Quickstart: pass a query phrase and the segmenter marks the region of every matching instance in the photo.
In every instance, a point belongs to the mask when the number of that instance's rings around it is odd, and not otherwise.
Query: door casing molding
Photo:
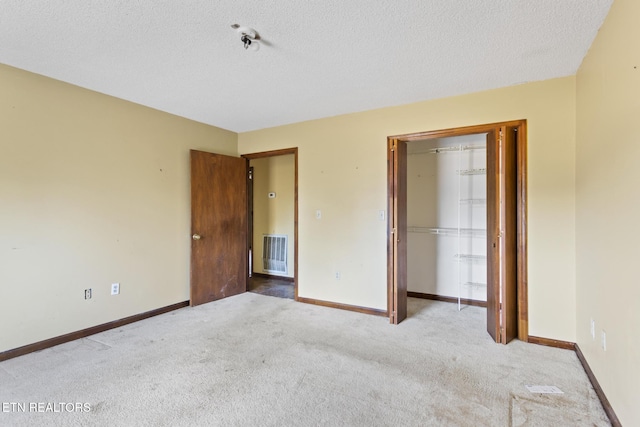
[[[516,185],[517,195],[516,205],[517,261],[517,298],[518,340],[528,342],[528,265],[527,228],[527,120],[517,120],[437,130],[390,136],[387,139],[388,165],[388,213],[389,222],[387,237],[387,264],[388,310],[391,323],[397,323],[397,319],[390,318],[397,303],[394,299],[396,293],[394,289],[394,271],[395,257],[393,251],[392,219],[396,218],[393,196],[395,186],[393,168],[394,151],[396,144],[406,143],[412,141],[486,133],[494,131],[498,132],[502,127],[513,127],[517,129],[516,152],[517,181]]]
[[[294,154],[294,300],[299,301],[298,292],[298,148],[296,147],[283,149],[245,154],[241,155],[241,157],[246,159],[248,170],[250,160],[255,159]]]

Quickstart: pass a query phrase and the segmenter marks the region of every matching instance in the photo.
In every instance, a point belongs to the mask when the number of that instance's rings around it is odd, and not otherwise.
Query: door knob
[[[195,240],[200,240],[201,238],[202,237],[198,234],[193,234],[192,239]]]

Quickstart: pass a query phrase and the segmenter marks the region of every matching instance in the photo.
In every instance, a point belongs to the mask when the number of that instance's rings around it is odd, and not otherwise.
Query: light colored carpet
[[[25,356],[0,363],[0,403],[26,403],[26,411],[0,412],[0,425],[23,426],[196,426],[200,425],[255,426],[604,426],[610,424],[574,352],[514,341],[506,346],[494,344],[485,331],[484,310],[471,306],[458,313],[455,304],[409,299],[410,317],[399,326],[391,326],[385,318],[316,306],[252,293],[247,293],[194,308],[186,308]],[[29,412],[29,403],[61,403],[90,403],[90,412]],[[545,395],[528,393],[525,384],[556,385],[565,394]]]

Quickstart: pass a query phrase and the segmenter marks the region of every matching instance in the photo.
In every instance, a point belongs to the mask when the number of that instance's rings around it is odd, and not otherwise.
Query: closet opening
[[[430,299],[456,303],[459,311],[468,305],[486,307],[487,286],[486,227],[486,134],[475,134],[455,137],[426,139],[407,142],[407,296]]]
[[[389,230],[388,237],[388,307],[391,323],[400,323],[407,315],[407,296],[439,300],[456,303],[458,311],[469,305],[486,307],[487,331],[495,341],[506,344],[515,337],[527,342],[526,205],[526,121],[516,121],[388,137]]]

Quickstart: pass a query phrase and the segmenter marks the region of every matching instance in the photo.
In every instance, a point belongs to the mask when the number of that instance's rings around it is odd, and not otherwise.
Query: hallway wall
[[[295,165],[294,154],[253,159],[249,163],[254,167],[253,179],[254,199],[253,260],[253,272],[289,277],[294,277],[294,247]],[[262,260],[264,234],[273,234],[286,235],[288,244],[287,251],[287,273],[268,273],[264,272]],[[269,198],[268,194],[272,192],[276,194],[276,198]]]

